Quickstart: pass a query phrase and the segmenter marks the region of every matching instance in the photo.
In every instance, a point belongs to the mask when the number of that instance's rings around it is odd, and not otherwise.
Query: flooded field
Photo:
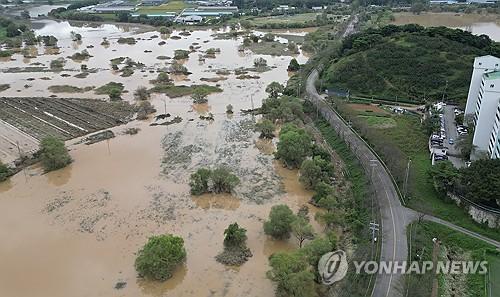
[[[424,26],[443,26],[462,29],[478,35],[484,34],[489,36],[493,40],[500,41],[500,19],[499,15],[493,14],[470,14],[448,13],[422,13],[418,15],[410,13],[394,13],[395,20],[392,24],[400,25],[414,23]]]
[[[116,138],[90,145],[81,144],[79,138],[66,142],[74,162],[64,169],[46,174],[37,166],[29,167],[0,185],[0,233],[2,240],[0,247],[0,296],[273,296],[274,286],[266,277],[268,256],[277,251],[298,248],[296,241],[273,241],[263,233],[262,225],[273,205],[283,202],[296,210],[310,199],[312,193],[304,190],[298,181],[297,172],[285,169],[272,156],[275,144],[259,140],[253,126],[256,119],[239,111],[260,106],[266,96],[265,87],[272,81],[286,82],[289,74],[285,71],[292,56],[255,55],[250,52],[237,50],[243,39],[214,39],[215,31],[193,31],[187,37],[175,32],[168,36],[139,28],[108,25],[75,27],[65,22],[44,21],[36,26],[37,34],[54,34],[59,40],[59,50],[50,50],[41,46],[33,48],[29,57],[20,53],[0,62],[3,84],[9,84],[10,88],[0,93],[1,97],[45,97],[106,99],[106,95],[97,95],[92,91],[53,94],[48,87],[55,85],[70,85],[80,87],[98,87],[110,82],[122,82],[125,87],[124,100],[133,102],[133,92],[139,86],[153,87],[149,81],[156,78],[159,70],[168,66],[173,60],[156,58],[160,56],[173,57],[176,49],[196,48],[182,64],[188,68],[190,75],[173,77],[176,85],[208,84],[214,86],[218,84],[223,92],[209,95],[207,105],[193,105],[190,97],[170,98],[161,94],[152,94],[151,102],[159,112],[183,118],[179,124],[150,126],[156,120],[134,121],[112,128]],[[187,254],[187,262],[165,283],[138,280],[134,267],[135,254],[152,234],[172,233],[184,237]],[[206,195],[194,197],[189,194],[188,177],[199,166],[226,165],[242,180],[234,195]],[[223,249],[223,231],[233,221],[247,229],[248,245],[254,256],[239,268],[225,267],[213,258]],[[111,68],[110,59],[128,57],[145,65],[126,78]],[[256,57],[264,57],[270,67],[266,72],[251,73],[259,78],[238,80],[235,70],[239,68],[251,68]],[[50,71],[49,62],[60,57],[67,59],[62,71]],[[84,49],[93,57],[81,62],[66,58]],[[197,56],[210,48],[220,48],[220,53],[201,62]],[[135,37],[136,45],[117,44],[119,37]],[[77,78],[83,63],[91,70],[86,78]],[[125,135],[124,130],[132,127],[141,129],[137,135]],[[71,30],[82,35],[82,42],[71,41]],[[233,105],[235,112],[232,116],[224,113],[228,104]],[[198,116],[213,113],[214,121],[203,120]],[[127,282],[123,289],[114,289],[117,282]],[[301,64],[308,58],[299,53],[296,57]],[[101,45],[104,36],[110,45]],[[309,205],[312,218],[316,209]],[[210,78],[225,78],[213,83]],[[320,232],[321,226],[315,224],[315,229]]]

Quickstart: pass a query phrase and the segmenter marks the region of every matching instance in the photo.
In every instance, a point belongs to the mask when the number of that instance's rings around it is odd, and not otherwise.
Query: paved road
[[[381,214],[381,250],[380,261],[407,261],[408,249],[406,230],[407,225],[417,217],[413,213],[405,211],[400,202],[398,194],[388,173],[369,148],[342,120],[330,107],[317,92],[314,84],[318,77],[318,73],[315,69],[310,75],[307,81],[306,91],[308,100],[318,107],[322,115],[331,125],[340,136],[343,137],[359,160],[371,179],[376,195]],[[382,297],[393,296],[401,296],[401,292],[403,287],[403,276],[400,274],[382,274],[377,276],[372,296]]]
[[[361,139],[324,100],[316,91],[315,82],[318,78],[318,72],[314,69],[307,79],[306,92],[306,99],[313,103],[322,115],[337,133],[347,143],[362,165],[373,186],[381,215],[381,248],[380,261],[407,261],[408,247],[406,229],[409,223],[417,219],[420,214],[403,206],[388,171],[378,160],[375,155],[369,148],[368,144]],[[375,297],[403,296],[404,279],[402,274],[379,274],[377,278],[371,295]],[[434,217],[426,215],[424,219],[442,224],[448,227],[471,236],[500,248],[500,242],[498,242],[450,223]]]

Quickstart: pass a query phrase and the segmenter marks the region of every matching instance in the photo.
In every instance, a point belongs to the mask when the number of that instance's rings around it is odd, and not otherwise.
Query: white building
[[[466,106],[465,115],[466,119],[471,119],[475,127],[473,139],[473,144],[476,148],[471,158],[475,159],[483,154],[487,154],[491,158],[500,158],[499,134],[500,118],[500,59],[492,56],[484,56],[482,57],[477,57],[474,62],[474,67]]]

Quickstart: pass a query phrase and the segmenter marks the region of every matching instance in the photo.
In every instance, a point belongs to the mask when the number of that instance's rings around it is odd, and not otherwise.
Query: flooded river
[[[219,77],[215,70],[253,66],[255,57],[264,57],[273,68],[258,75],[259,79],[239,80],[233,72],[217,83],[225,91],[208,96],[208,105],[194,107],[189,97],[171,98],[154,93],[151,100],[160,113],[165,111],[184,120],[180,123],[168,126],[148,126],[154,120],[136,121],[114,128],[116,138],[88,146],[74,140],[67,143],[74,162],[66,168],[45,175],[38,166],[29,167],[0,185],[0,264],[0,296],[273,296],[274,286],[266,277],[268,256],[277,251],[297,248],[296,241],[273,241],[263,234],[262,225],[273,205],[284,202],[296,210],[310,199],[312,193],[304,190],[298,181],[297,172],[285,169],[270,155],[274,146],[273,142],[263,143],[253,129],[255,119],[241,114],[239,110],[260,106],[266,96],[265,87],[272,81],[285,82],[289,75],[286,70],[291,56],[274,57],[238,51],[242,39],[215,40],[213,30],[197,31],[175,40],[153,31],[145,32],[143,28],[110,25],[88,26],[73,26],[66,22],[44,21],[37,26],[37,34],[50,34],[58,36],[60,48],[58,52],[48,51],[42,46],[33,48],[34,55],[29,59],[18,53],[9,60],[0,62],[1,69],[47,64],[55,58],[69,56],[86,48],[92,57],[81,63],[68,59],[62,72],[38,72],[34,71],[2,73],[2,83],[10,84],[11,88],[1,92],[0,96],[28,96],[47,97],[54,94],[47,89],[52,85],[99,86],[112,81],[125,84],[124,100],[133,101],[133,91],[139,86],[151,87],[150,82],[170,60],[158,60],[158,56],[173,56],[175,49],[187,49],[194,44],[200,47],[183,63],[192,74],[177,78],[176,84],[187,85],[205,83],[200,79]],[[134,267],[135,254],[152,234],[172,233],[184,237],[187,254],[187,262],[165,283],[138,280]],[[189,175],[199,166],[225,165],[238,175],[242,182],[234,195],[207,195],[192,197],[189,193]],[[247,229],[248,241],[253,257],[239,268],[225,267],[213,258],[223,249],[223,231],[233,221]],[[110,68],[110,59],[125,56],[145,64],[145,72],[137,70],[129,77],[122,77]],[[220,54],[203,62],[198,61],[198,53],[209,48],[221,48]],[[86,78],[75,78],[82,63],[95,70]],[[106,98],[89,92],[74,94],[56,94],[60,97]],[[133,37],[139,40],[135,45],[117,44],[118,37]],[[140,128],[138,135],[124,135],[123,131],[130,127]],[[200,120],[199,114],[214,113],[215,121]],[[71,31],[82,34],[82,42],[72,42]],[[235,114],[229,117],[224,111],[229,103],[234,106]],[[115,289],[116,282],[127,282],[124,289]],[[308,59],[300,53],[296,57],[302,64]],[[104,36],[111,42],[109,46],[100,45]],[[316,210],[309,206],[312,218]],[[315,229],[320,232],[321,226],[314,224]],[[166,45],[157,45],[162,39]]]
[[[447,13],[422,13],[418,15],[407,13],[394,13],[395,19],[394,24],[398,25],[414,23],[424,26],[444,26],[466,30],[474,34],[479,35],[484,34],[489,36],[493,40],[500,41],[500,19],[499,15],[493,14],[469,14]]]

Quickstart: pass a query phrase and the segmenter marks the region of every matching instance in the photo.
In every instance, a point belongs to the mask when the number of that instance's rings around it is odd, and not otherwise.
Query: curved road
[[[381,248],[380,261],[402,262],[407,260],[408,250],[406,227],[410,223],[418,218],[419,213],[405,207],[401,203],[397,191],[387,170],[370,149],[367,143],[362,140],[324,100],[317,92],[314,84],[318,78],[318,70],[313,70],[307,79],[306,92],[306,97],[318,110],[336,132],[347,143],[362,165],[372,184],[380,211],[381,219],[380,226]],[[403,296],[404,279],[402,274],[378,274],[372,293],[373,297]],[[500,243],[435,217],[425,216],[425,219],[445,225],[453,229],[487,242],[499,248]]]

